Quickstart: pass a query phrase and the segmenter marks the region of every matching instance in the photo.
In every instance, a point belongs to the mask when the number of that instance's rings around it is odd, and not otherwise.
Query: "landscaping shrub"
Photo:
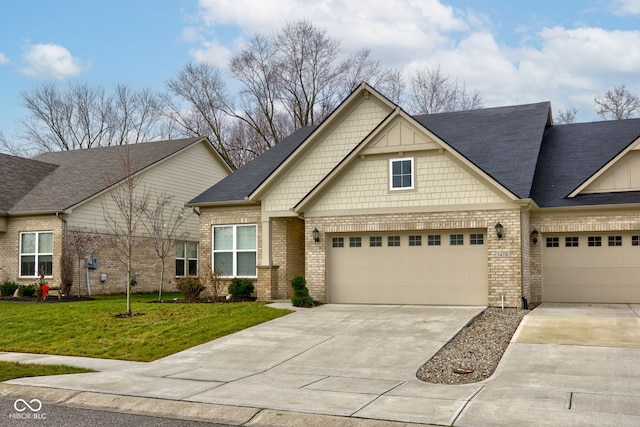
[[[229,293],[234,300],[244,300],[250,298],[254,290],[253,282],[249,279],[234,278],[232,279],[228,288]]]
[[[39,284],[32,284],[30,285],[20,285],[18,289],[18,295],[22,297],[30,297],[34,296],[39,288]]]
[[[294,277],[291,282],[292,287],[294,291],[294,295],[292,298],[292,302],[293,306],[298,307],[313,307],[314,303],[313,298],[309,294],[308,288],[306,286],[306,280],[303,276],[299,275]]]
[[[195,278],[183,278],[178,281],[176,285],[178,289],[184,296],[186,301],[195,301],[199,296],[201,292],[205,290],[205,287],[201,283],[199,279]]]
[[[6,281],[0,284],[0,295],[5,296],[11,296],[14,294],[15,290],[19,288],[19,285],[16,283],[8,281]]]

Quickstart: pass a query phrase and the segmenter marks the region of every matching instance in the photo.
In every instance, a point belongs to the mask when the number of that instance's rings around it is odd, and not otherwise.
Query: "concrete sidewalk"
[[[99,369],[99,373],[19,379],[0,385],[0,394],[24,399],[47,395],[45,401],[107,409],[247,425],[402,425],[406,423],[465,426],[494,425],[615,426],[640,425],[640,320],[636,314],[638,307],[625,305],[542,305],[524,319],[494,376],[484,382],[462,386],[429,385],[414,378],[416,370],[482,309],[478,308],[328,305],[289,315],[151,363],[104,361],[94,359],[0,353],[0,359],[42,363],[62,363]]]

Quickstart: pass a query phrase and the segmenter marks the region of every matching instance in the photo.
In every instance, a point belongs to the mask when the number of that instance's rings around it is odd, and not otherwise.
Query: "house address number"
[[[510,252],[506,251],[498,251],[495,256],[499,258],[505,258],[510,257]]]

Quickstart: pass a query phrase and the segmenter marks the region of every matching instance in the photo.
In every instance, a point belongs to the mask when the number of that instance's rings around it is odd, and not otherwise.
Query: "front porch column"
[[[265,266],[257,266],[258,274],[258,278],[255,287],[256,289],[257,299],[261,301],[270,301],[278,298],[278,272],[279,266]]]

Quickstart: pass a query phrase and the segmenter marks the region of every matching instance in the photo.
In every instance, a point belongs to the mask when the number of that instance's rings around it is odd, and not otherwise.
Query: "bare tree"
[[[620,85],[608,90],[604,95],[594,98],[594,102],[597,114],[604,120],[622,120],[637,117],[640,112],[640,99],[637,95],[630,93],[624,85]]]
[[[27,116],[21,121],[22,137],[32,149],[41,152],[70,150],[112,145],[119,145],[151,139],[157,134],[155,130],[161,118],[158,97],[149,90],[133,91],[125,85],[116,86],[114,95],[109,95],[103,87],[91,87],[86,83],[72,82],[66,90],[62,90],[54,83],[46,83],[37,87],[30,92],[22,92],[23,104],[27,111]]]
[[[558,117],[556,121],[557,124],[568,124],[575,123],[577,112],[578,114],[578,109],[574,108],[566,108],[566,109],[558,111]]]
[[[107,133],[101,145],[121,145],[149,141],[159,135],[158,125],[162,118],[161,98],[149,88],[135,91],[126,85],[119,84],[115,86],[113,97],[110,100],[110,107],[106,118],[108,122]]]
[[[171,205],[174,196],[163,193],[155,197],[155,206],[150,206],[146,209],[145,214],[146,221],[143,223],[152,241],[154,250],[161,262],[160,283],[159,287],[158,300],[162,302],[162,293],[165,273],[166,261],[172,251],[176,251],[175,250],[177,240],[186,240],[187,234],[182,231],[182,226],[187,218],[184,206],[180,207]]]
[[[28,157],[29,152],[25,147],[17,142],[16,139],[11,139],[5,136],[5,134],[0,130],[0,151],[14,156],[23,157]]]
[[[264,142],[264,149],[274,145],[284,138],[293,129],[292,125],[287,126],[287,121],[281,117],[285,114],[281,106],[279,94],[279,72],[276,61],[277,49],[273,39],[261,34],[256,34],[242,51],[232,58],[229,65],[230,72],[242,85],[239,95],[239,111],[233,111],[233,115],[251,128]]]
[[[336,98],[339,79],[344,70],[344,63],[337,61],[340,53],[340,42],[329,36],[327,30],[316,28],[309,20],[301,20],[287,25],[274,36],[274,41],[276,45],[276,63],[279,73],[278,91],[286,109],[296,127],[319,124],[335,107],[340,100]]]
[[[224,159],[230,166],[235,167],[230,151],[224,135],[228,108],[228,95],[221,71],[217,67],[205,63],[199,64],[189,63],[181,69],[176,77],[167,82],[167,88],[178,100],[166,96],[164,100],[168,117],[173,121],[188,135],[207,136]],[[185,108],[180,101],[186,102],[188,108]]]
[[[408,98],[408,109],[413,114],[428,114],[477,109],[483,106],[482,95],[476,91],[471,92],[467,91],[465,83],[460,83],[457,79],[453,79],[449,76],[443,74],[439,66],[434,69],[425,67],[417,69],[410,77],[410,88],[411,92]]]
[[[401,71],[383,67],[381,62],[372,58],[370,49],[366,48],[362,48],[348,55],[343,64],[338,88],[340,100],[345,98],[363,82],[366,82],[388,97],[392,102],[399,103],[405,86]]]
[[[85,228],[70,228],[67,232],[65,238],[65,247],[63,257],[71,258],[73,256],[77,262],[77,268],[78,280],[77,284],[78,288],[78,297],[80,297],[80,291],[81,275],[83,268],[82,266],[90,252],[94,251],[100,239],[99,234],[93,230]],[[67,283],[63,283],[63,285],[67,285]]]
[[[110,244],[119,260],[125,264],[127,273],[126,294],[126,316],[132,316],[130,300],[131,288],[134,277],[134,253],[143,233],[143,223],[148,206],[150,197],[149,191],[145,188],[140,188],[141,175],[137,174],[138,168],[133,162],[127,146],[125,153],[121,158],[121,167],[125,178],[119,182],[106,176],[109,187],[108,196],[102,199],[103,216],[109,233]]]

